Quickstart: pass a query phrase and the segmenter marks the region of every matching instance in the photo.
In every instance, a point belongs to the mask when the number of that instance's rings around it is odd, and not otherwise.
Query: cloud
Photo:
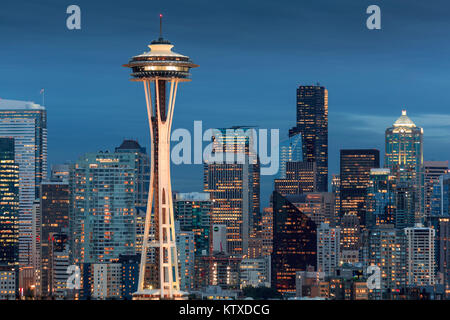
[[[344,127],[351,130],[365,131],[371,133],[384,134],[385,130],[393,124],[399,115],[395,116],[387,115],[383,116],[370,114],[360,114],[341,112],[335,112],[334,114],[330,114],[330,118],[332,117],[338,123],[338,127]],[[424,137],[436,139],[450,139],[450,114],[426,113],[422,113],[420,114],[413,114],[409,117],[414,121],[416,125],[424,129]]]

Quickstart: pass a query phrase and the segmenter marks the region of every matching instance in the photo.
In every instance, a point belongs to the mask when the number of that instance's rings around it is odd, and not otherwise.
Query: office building
[[[42,294],[44,297],[51,293],[49,279],[51,271],[49,257],[50,257],[50,253],[49,249],[52,244],[52,239],[51,234],[58,234],[62,233],[62,230],[69,228],[69,185],[68,180],[60,180],[62,178],[67,179],[67,177],[58,176],[53,178],[49,181],[45,181],[41,183],[40,197],[41,219],[41,272]]]
[[[369,184],[367,189],[366,204],[366,224],[368,228],[372,228],[377,225],[389,224],[393,224],[395,219],[395,207],[396,199],[395,195],[396,187],[396,178],[390,174],[390,169],[384,168],[370,169]]]
[[[274,187],[276,191],[283,195],[292,195],[299,194],[307,192],[313,192],[317,191],[317,170],[315,162],[286,162],[286,170],[285,179],[274,179]]]
[[[448,170],[448,161],[424,161],[423,169],[424,173],[424,218],[427,219],[432,215],[432,204],[434,192],[434,188],[439,187],[439,180],[440,176],[447,174]]]
[[[211,219],[213,224],[227,225],[227,246],[229,254],[238,255],[247,254],[250,235],[254,233],[260,222],[259,202],[260,192],[260,169],[258,160],[254,153],[252,142],[253,133],[251,128],[241,127],[233,127],[226,129],[220,129],[212,139],[214,144],[213,148],[215,156],[221,156],[225,161],[221,163],[212,162],[207,159],[204,165],[204,192],[208,192],[213,202]]]
[[[297,134],[301,134],[303,157],[303,161],[316,163],[317,171],[317,192],[327,192],[328,188],[328,91],[322,86],[299,86],[297,89],[297,122],[296,126],[289,130],[289,134],[291,137]]]
[[[0,138],[0,265],[6,265],[13,266],[18,265],[19,233],[19,168],[15,160],[15,149],[14,138]]]
[[[32,233],[32,213],[33,203],[35,199],[39,198],[39,187],[41,182],[47,175],[47,123],[45,107],[39,105],[32,102],[12,100],[0,99],[0,137],[9,137],[14,138],[15,146],[15,161],[19,168],[19,259],[20,265],[25,266],[31,261]]]
[[[180,230],[194,233],[195,255],[204,255],[209,254],[211,222],[211,215],[213,203],[210,199],[209,193],[203,193],[193,192],[191,193],[176,193],[174,196],[174,210],[175,220],[180,223]]]
[[[295,293],[295,276],[297,271],[304,271],[309,266],[317,267],[317,242],[316,225],[313,220],[299,210],[290,200],[289,196],[283,196],[274,190],[272,197],[273,205],[273,244],[271,282],[271,286],[281,293],[288,295]]]
[[[387,128],[385,132],[385,157],[384,166],[390,169],[392,174],[397,177],[398,182],[403,182],[412,183],[416,196],[415,215],[416,222],[422,221],[424,217],[423,210],[424,205],[423,158],[423,129],[416,126],[412,120],[407,115],[406,110],[402,110],[402,114],[395,122],[392,127]]]
[[[240,288],[251,287],[270,287],[271,275],[271,261],[269,256],[259,258],[251,259],[246,258],[242,260],[239,267],[240,269]]]

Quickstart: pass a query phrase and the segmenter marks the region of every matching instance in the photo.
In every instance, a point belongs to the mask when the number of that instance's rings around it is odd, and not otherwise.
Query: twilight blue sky
[[[450,2],[443,0],[404,0],[374,1],[360,0],[270,1],[266,0],[118,1],[81,1],[47,0],[38,1],[2,0],[0,6],[0,98],[42,102],[38,91],[44,86],[48,119],[50,164],[72,161],[85,152],[112,149],[125,138],[135,138],[148,147],[148,130],[142,85],[130,82],[127,69],[121,67],[130,57],[146,50],[146,45],[158,35],[158,13],[164,13],[164,35],[175,44],[174,51],[190,56],[201,67],[192,71],[193,82],[182,85],[178,95],[173,128],[192,129],[194,120],[202,120],[204,128],[237,125],[257,125],[263,128],[280,128],[282,138],[295,122],[295,91],[297,85],[320,83],[329,89],[329,173],[339,173],[339,148],[384,148],[384,131],[400,114],[402,108],[406,107],[411,118],[425,130],[425,160],[446,160],[450,158],[450,118],[448,93],[450,89],[449,69],[450,65]],[[199,192],[202,188],[202,166],[173,166],[174,190]],[[378,4],[382,11],[382,30],[371,31],[365,28],[366,9],[369,4]],[[82,12],[82,29],[74,32],[66,29],[66,7],[71,4],[80,5]],[[267,205],[272,177],[263,179],[262,205]]]

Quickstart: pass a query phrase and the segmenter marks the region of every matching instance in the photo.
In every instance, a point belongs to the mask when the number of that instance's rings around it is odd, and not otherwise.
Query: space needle
[[[167,40],[162,37],[162,17],[160,13],[160,34],[158,39],[153,41],[148,45],[150,51],[133,57],[124,66],[132,69],[132,81],[140,81],[144,83],[145,94],[152,146],[151,151],[151,167],[150,188],[147,206],[137,292],[132,296],[136,300],[159,299],[186,299],[188,293],[180,291],[174,220],[170,171],[170,136],[176,96],[179,82],[190,81],[190,69],[198,66],[191,61],[189,57],[176,53],[172,51],[173,45]],[[154,249],[155,260],[158,270],[156,277],[159,288],[154,288],[144,284],[148,251],[150,247]],[[154,234],[150,242],[149,237],[152,212],[152,205],[154,214],[153,224]]]

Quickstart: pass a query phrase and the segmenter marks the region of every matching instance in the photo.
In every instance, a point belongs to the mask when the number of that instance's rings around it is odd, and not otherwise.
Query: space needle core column
[[[144,85],[152,146],[151,151],[151,167],[150,188],[147,206],[139,275],[138,290],[134,295],[133,299],[181,299],[187,294],[180,291],[174,220],[170,172],[170,139],[175,100],[179,82],[190,81],[189,74],[190,69],[198,66],[191,61],[189,57],[171,51],[173,45],[167,40],[163,39],[161,30],[162,15],[160,15],[160,37],[149,45],[150,51],[133,57],[124,66],[132,69],[132,81],[141,81]],[[144,283],[148,251],[149,247],[154,249],[156,263],[159,268],[158,278],[159,288],[147,287]],[[154,214],[154,240],[149,241],[149,235],[152,212],[152,205]]]

